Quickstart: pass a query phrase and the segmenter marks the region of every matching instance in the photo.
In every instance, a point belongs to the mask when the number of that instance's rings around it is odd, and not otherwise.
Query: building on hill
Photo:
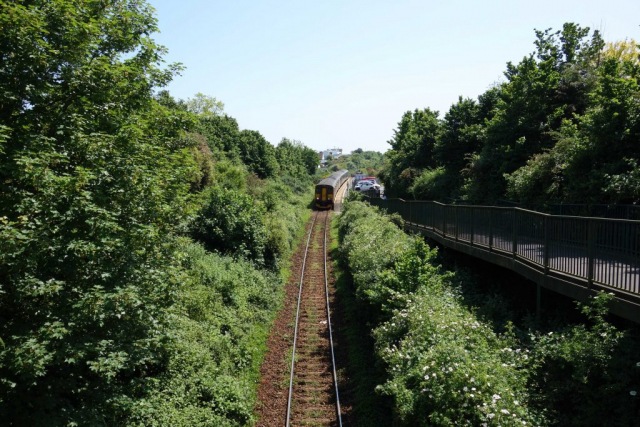
[[[330,155],[331,157],[332,158],[337,158],[341,156],[343,150],[340,148],[332,148],[319,152],[320,162],[323,165],[327,163],[327,160]]]

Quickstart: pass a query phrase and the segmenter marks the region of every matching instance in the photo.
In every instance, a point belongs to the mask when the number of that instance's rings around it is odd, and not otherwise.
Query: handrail
[[[449,204],[436,201],[414,200],[405,200],[401,198],[389,198],[381,200],[388,201],[392,201],[397,200],[406,203],[430,203],[445,206],[468,208],[479,208],[501,210],[514,210],[536,214],[542,216],[547,216],[561,218],[572,218],[581,220],[588,219],[599,221],[624,222],[635,223],[640,223],[640,220],[635,220],[616,218],[609,218],[571,215],[558,215],[517,207],[511,207],[488,205],[471,205]]]
[[[446,204],[434,201],[406,201],[400,198],[384,199],[369,198],[369,204],[385,208],[391,213],[397,213],[412,226],[430,231],[459,245],[465,245],[494,252],[502,253],[520,262],[524,262],[543,271],[545,275],[558,273],[582,280],[590,290],[594,284],[620,292],[640,296],[640,221],[626,219],[556,215],[514,207]]]

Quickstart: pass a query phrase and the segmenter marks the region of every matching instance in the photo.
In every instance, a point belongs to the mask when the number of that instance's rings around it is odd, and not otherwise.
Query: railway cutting
[[[315,211],[304,248],[299,248],[295,261],[299,270],[288,286],[284,309],[276,323],[268,344],[269,348],[262,370],[263,381],[259,390],[261,405],[257,410],[258,426],[343,426],[334,356],[327,267],[327,236],[331,211]],[[293,279],[297,282],[294,293]],[[284,360],[287,366],[285,371],[283,364]]]

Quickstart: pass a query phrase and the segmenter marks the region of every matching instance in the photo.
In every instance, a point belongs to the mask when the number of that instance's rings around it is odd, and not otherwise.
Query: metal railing
[[[632,220],[553,215],[512,207],[461,205],[449,205],[431,201],[405,201],[401,199],[382,199],[370,198],[370,204],[386,209],[390,213],[398,213],[410,225],[428,230],[452,241],[509,256],[533,266],[546,274],[557,273],[578,279],[590,289],[594,284],[640,297],[640,221]]]
[[[597,204],[555,203],[539,206],[502,199],[497,199],[494,206],[503,207],[516,207],[532,211],[542,212],[557,215],[618,219],[640,220],[640,205],[634,204]],[[459,199],[449,198],[444,200],[456,205],[473,205],[470,201]]]

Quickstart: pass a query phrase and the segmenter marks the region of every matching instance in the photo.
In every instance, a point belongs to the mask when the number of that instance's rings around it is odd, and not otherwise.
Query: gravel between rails
[[[325,298],[323,241],[325,228],[325,215],[331,215],[331,211],[314,213],[317,217],[311,236],[305,270],[300,307],[300,314],[291,409],[291,426],[338,426],[337,419]],[[284,305],[275,322],[267,342],[268,350],[261,368],[261,383],[258,390],[258,403],[255,412],[259,419],[256,426],[285,426],[286,418],[290,368],[300,276],[304,258],[306,240],[305,238],[292,257],[292,274],[286,286]],[[313,221],[313,217],[306,225],[307,236]],[[330,290],[330,301],[335,297]],[[331,226],[328,220],[326,226]]]

